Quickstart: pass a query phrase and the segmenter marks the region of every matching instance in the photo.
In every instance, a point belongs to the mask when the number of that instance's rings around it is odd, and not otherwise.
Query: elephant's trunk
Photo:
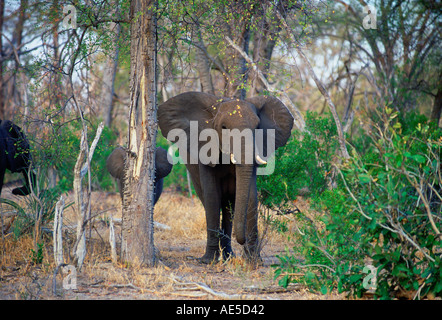
[[[253,177],[254,165],[247,165],[237,164],[236,167],[236,193],[235,197],[234,220],[234,228],[236,236],[237,242],[242,245],[246,243],[246,237],[247,213],[249,200],[250,188]]]

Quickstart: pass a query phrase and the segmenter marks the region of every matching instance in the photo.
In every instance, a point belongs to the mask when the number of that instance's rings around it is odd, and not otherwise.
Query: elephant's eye
[[[222,125],[222,129],[227,129],[225,125]]]

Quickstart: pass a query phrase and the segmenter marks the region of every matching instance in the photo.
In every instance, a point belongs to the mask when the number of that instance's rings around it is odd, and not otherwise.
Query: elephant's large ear
[[[198,92],[187,92],[178,95],[168,100],[159,106],[157,114],[159,126],[163,135],[166,137],[172,129],[181,129],[188,133],[190,129],[190,121],[198,121],[198,127],[200,131],[206,128],[212,127],[210,122],[213,119],[214,113],[213,107],[220,101],[216,96],[210,94]]]
[[[117,147],[109,156],[106,163],[107,169],[109,172],[114,178],[122,180],[123,179],[125,163],[127,155],[126,154],[126,150],[122,147]]]
[[[155,175],[156,179],[161,179],[165,177],[170,173],[172,169],[172,165],[168,160],[167,155],[167,151],[161,147],[157,147],[155,155],[155,164],[156,170]]]
[[[187,139],[187,157],[184,153],[179,155],[184,158],[188,157],[192,154],[191,149],[191,140],[198,141],[199,133],[203,129],[213,128],[213,119],[216,113],[216,106],[221,100],[214,95],[197,92],[187,92],[176,96],[168,100],[159,106],[157,113],[159,126],[164,137],[174,143]],[[192,136],[190,128],[198,126],[198,136]],[[188,158],[184,160],[188,163],[195,161]],[[200,142],[198,148],[205,142]],[[194,130],[191,131],[196,133]]]
[[[254,104],[257,110],[260,121],[259,128],[265,131],[268,129],[275,129],[275,149],[276,149],[286,144],[290,136],[293,125],[294,119],[292,115],[285,105],[277,98],[270,96],[259,96],[246,99],[250,103]]]

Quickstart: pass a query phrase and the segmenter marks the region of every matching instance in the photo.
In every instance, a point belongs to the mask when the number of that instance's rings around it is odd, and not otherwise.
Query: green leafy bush
[[[377,284],[376,296],[383,298],[390,298],[405,291],[411,293],[416,297],[421,297],[427,294],[442,295],[442,272],[440,267],[442,218],[441,209],[441,163],[442,132],[425,121],[411,125],[404,119],[398,120],[398,113],[386,107],[380,126],[375,124],[373,129],[369,135],[372,141],[372,147],[369,152],[377,154],[377,161],[368,161],[354,152],[350,162],[342,169],[344,178],[347,182],[346,192],[350,195],[353,210],[359,214],[361,222],[359,226],[365,237],[364,241],[368,241],[365,251],[368,257],[372,259],[372,264],[377,270]],[[360,286],[360,281],[354,281],[353,286]]]
[[[57,187],[62,193],[72,189],[74,177],[74,169],[77,159],[80,147],[82,124],[78,121],[62,127],[58,130],[53,143],[39,156],[50,161],[44,166],[50,165],[56,168],[59,179]],[[92,185],[94,189],[99,189],[108,190],[114,186],[114,182],[112,178],[106,170],[106,160],[116,146],[116,136],[109,127],[104,127],[92,159],[91,164]],[[95,126],[88,126],[88,141],[89,147],[95,136],[96,130]]]
[[[257,184],[261,203],[270,208],[274,209],[287,207],[295,199],[299,192],[310,193],[313,195],[319,194],[326,189],[332,162],[337,144],[336,133],[336,129],[331,116],[320,117],[315,113],[308,112],[306,118],[306,124],[307,132],[302,134],[296,130],[286,145],[278,149],[275,154],[275,171],[270,175],[266,175],[258,176]]]
[[[442,197],[441,164],[442,132],[425,121],[421,122],[415,118],[399,119],[398,114],[388,107],[379,116],[379,123],[370,123],[371,129],[364,138],[366,147],[359,152],[354,148],[351,153],[351,158],[340,166],[336,166],[339,182],[337,187],[318,192],[313,200],[313,208],[319,212],[313,219],[298,213],[300,234],[289,235],[296,241],[292,252],[279,256],[280,263],[274,266],[276,276],[281,277],[280,284],[285,286],[292,282],[305,283],[311,288],[324,293],[336,288],[341,292],[346,292],[359,296],[371,289],[377,298],[388,299],[394,297],[421,298],[427,295],[442,296],[441,243],[442,218],[441,209]]]
[[[24,198],[20,205],[12,201],[4,204],[14,208],[18,213],[13,226],[13,232],[16,237],[33,232],[38,235],[42,226],[46,226],[53,218],[56,203],[61,194],[73,189],[74,169],[79,151],[82,126],[79,121],[73,121],[59,126],[54,125],[48,129],[47,127],[39,128],[41,132],[37,133],[37,138],[32,135],[28,135],[30,142],[33,162],[32,169],[36,174],[36,182],[30,195]],[[95,150],[91,165],[92,186],[96,189],[108,189],[115,184],[106,169],[106,159],[115,146],[116,136],[109,128],[105,127]],[[88,135],[89,145],[95,135],[95,128],[90,124]],[[51,185],[50,180],[54,173],[59,177],[56,186]]]

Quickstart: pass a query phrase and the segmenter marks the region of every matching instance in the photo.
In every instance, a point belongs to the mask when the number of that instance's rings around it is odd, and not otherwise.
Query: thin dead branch
[[[63,213],[65,202],[62,195],[59,200],[56,204],[54,218],[53,237],[53,241],[54,259],[57,266],[63,264],[63,250],[62,231],[63,217]]]
[[[308,59],[303,52],[300,46],[296,40],[291,29],[284,18],[278,10],[274,10],[276,11],[276,15],[281,24],[285,29],[292,42],[295,44],[294,48],[306,66],[311,77],[314,81],[321,94],[322,94],[333,116],[337,129],[338,136],[341,155],[344,159],[348,159],[350,157],[348,153],[346,145],[343,131],[341,122],[337,113],[336,108],[329,94],[322,83],[317,76],[312,67]]]
[[[205,284],[198,282],[190,282],[184,281],[183,277],[175,276],[171,276],[172,281],[177,285],[183,287],[187,290],[200,290],[205,292],[215,297],[222,299],[231,300],[236,300],[253,299],[255,298],[248,295],[234,294],[229,294],[222,292],[216,291],[212,289]]]
[[[96,135],[91,145],[91,147],[88,151],[87,138],[87,127],[84,127],[80,145],[80,152],[78,156],[74,171],[74,185],[75,201],[77,213],[77,239],[75,243],[71,254],[78,268],[81,269],[86,253],[86,237],[85,230],[87,223],[90,219],[90,195],[91,191],[90,186],[90,161],[92,158],[94,151],[102,132],[104,125],[102,121],[97,130]],[[84,194],[82,186],[82,181],[87,172],[88,173],[89,179],[89,187],[86,195],[86,199],[83,198]]]

